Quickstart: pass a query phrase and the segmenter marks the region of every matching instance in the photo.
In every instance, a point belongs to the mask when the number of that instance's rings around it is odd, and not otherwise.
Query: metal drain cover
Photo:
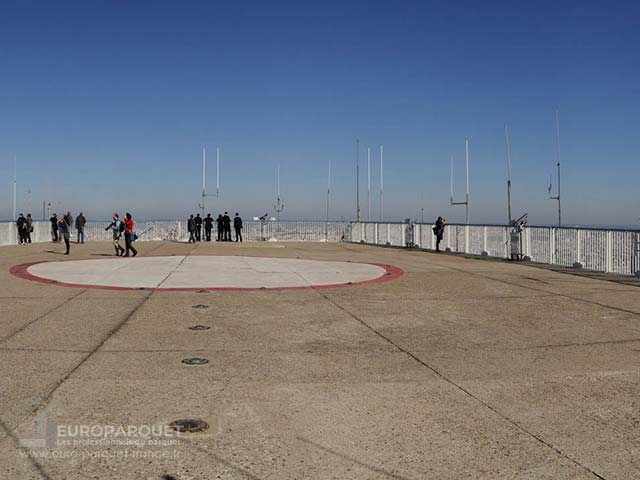
[[[210,328],[210,327],[205,325],[196,325],[189,327],[190,330],[194,330],[198,331],[211,329]]]
[[[193,305],[192,308],[197,309],[205,309],[210,307],[208,305],[200,304],[196,304],[198,305]]]
[[[182,363],[189,365],[203,365],[209,363],[209,360],[205,358],[197,357],[190,357],[182,360]]]
[[[181,419],[173,422],[169,425],[172,429],[179,432],[194,433],[206,431],[209,427],[208,423],[202,420],[194,419]]]

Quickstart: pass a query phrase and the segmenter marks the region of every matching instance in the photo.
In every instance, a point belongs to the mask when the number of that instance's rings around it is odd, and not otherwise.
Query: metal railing
[[[342,241],[350,225],[346,222],[303,221],[244,221],[242,233],[244,241],[292,241],[335,242]],[[142,221],[136,223],[135,229],[140,241],[187,241],[189,237],[186,221],[178,221],[164,220],[162,221]],[[91,221],[86,224],[84,232],[85,241],[109,241],[113,238],[111,231],[104,230],[110,222],[97,222]],[[0,245],[14,245],[18,243],[18,237],[15,223],[11,222],[0,223]],[[52,236],[50,223],[46,221],[33,222],[32,242],[46,242],[52,240]],[[71,239],[75,240],[77,236],[76,229],[71,229]],[[214,239],[218,235],[215,227],[211,235]]]
[[[601,272],[625,275],[637,275],[640,271],[640,232],[635,230],[598,229],[590,228],[566,228],[533,226],[524,228],[520,236],[519,250],[521,255],[534,262],[570,267],[577,267]],[[451,252],[507,258],[511,256],[511,238],[512,226],[448,224],[445,228],[440,248]],[[347,240],[358,243],[397,246],[412,246],[423,249],[436,250],[436,238],[433,232],[434,224],[402,223],[354,222],[351,226]]]

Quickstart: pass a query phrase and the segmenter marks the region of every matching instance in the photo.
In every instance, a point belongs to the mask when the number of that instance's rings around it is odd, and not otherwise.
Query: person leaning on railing
[[[444,230],[446,221],[445,217],[439,216],[433,228],[433,231],[436,237],[436,252],[440,252],[439,245],[443,238]]]

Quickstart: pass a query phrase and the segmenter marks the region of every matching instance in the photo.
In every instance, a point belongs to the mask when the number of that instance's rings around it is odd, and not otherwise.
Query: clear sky
[[[558,108],[560,117],[564,217],[567,223],[638,225],[640,95],[640,2],[542,1],[537,2],[415,1],[168,2],[3,0],[0,11],[0,219],[12,216],[13,155],[18,159],[18,209],[42,213],[42,201],[52,199],[57,210],[84,210],[90,219],[101,219],[113,211],[129,210],[139,218],[176,218],[196,211],[201,189],[201,147],[208,146],[211,160],[217,143],[222,149],[221,197],[207,199],[213,214],[223,208],[249,217],[273,210],[276,166],[280,162],[284,218],[324,218],[328,161],[333,164],[332,218],[355,216],[355,137],[361,141],[361,201],[363,218],[367,219],[366,146],[373,146],[372,218],[378,218],[378,144],[385,145],[385,219],[420,218],[422,207],[426,220],[443,213],[450,221],[464,220],[464,208],[449,206],[449,156],[455,155],[456,197],[463,195],[464,139],[470,138],[472,223],[506,221],[504,123],[509,125],[512,152],[514,213],[528,212],[533,223],[555,223],[557,204],[547,198],[548,175],[555,171],[554,112]]]

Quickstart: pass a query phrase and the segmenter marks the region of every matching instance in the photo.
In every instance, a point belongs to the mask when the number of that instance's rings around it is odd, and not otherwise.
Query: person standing
[[[60,219],[58,223],[58,228],[61,236],[64,240],[66,248],[65,255],[69,255],[70,251],[70,225],[67,221],[68,215],[66,215]]]
[[[187,227],[189,234],[189,238],[188,243],[194,243],[196,242],[196,238],[195,234],[196,226],[195,221],[193,213],[188,220],[187,223]]]
[[[125,225],[124,229],[125,243],[125,257],[130,257],[129,252],[132,252],[134,258],[138,252],[132,244],[134,240],[134,227],[135,223],[131,215],[128,211],[125,215],[124,223]]]
[[[217,241],[219,242],[223,240],[224,222],[223,218],[221,214],[220,213],[216,220],[217,228]]]
[[[242,236],[241,231],[243,227],[242,222],[242,220],[238,213],[236,212],[234,219],[235,241],[238,242],[242,242]]]
[[[114,213],[112,222],[105,230],[113,229],[113,245],[115,249],[116,256],[120,256],[124,254],[125,250],[120,244],[120,240],[125,226],[123,222],[119,219],[119,215],[116,213]]]
[[[195,232],[196,238],[197,241],[200,242],[202,237],[201,238],[202,227],[203,221],[200,215],[201,214],[197,214],[194,220],[196,228]]]
[[[433,226],[433,231],[436,237],[436,252],[440,252],[440,242],[442,241],[445,227],[446,223],[446,219],[440,216],[439,216],[434,227]]]
[[[83,214],[83,212],[80,212],[78,216],[76,217],[75,224],[77,232],[77,243],[84,243],[84,231],[86,223],[86,219]]]
[[[73,229],[74,225],[74,220],[71,211],[68,211],[64,218],[65,218],[67,224],[70,230]]]
[[[226,241],[231,241],[231,220],[227,212],[226,211],[223,217],[223,240]]]
[[[211,233],[213,226],[213,218],[212,218],[210,213],[209,212],[203,221],[205,233],[205,238],[207,242],[211,242]]]
[[[28,212],[26,217],[26,221],[25,238],[26,243],[32,243],[31,236],[32,231],[33,233],[33,222],[32,217],[30,212]]]
[[[51,230],[52,240],[53,242],[57,242],[59,241],[58,230],[58,221],[57,214],[55,213],[54,212],[50,218]]]
[[[16,221],[16,225],[18,236],[19,245],[24,245],[26,242],[26,237],[25,233],[26,229],[26,225],[27,221],[23,214],[24,213],[19,213],[19,215]]]

